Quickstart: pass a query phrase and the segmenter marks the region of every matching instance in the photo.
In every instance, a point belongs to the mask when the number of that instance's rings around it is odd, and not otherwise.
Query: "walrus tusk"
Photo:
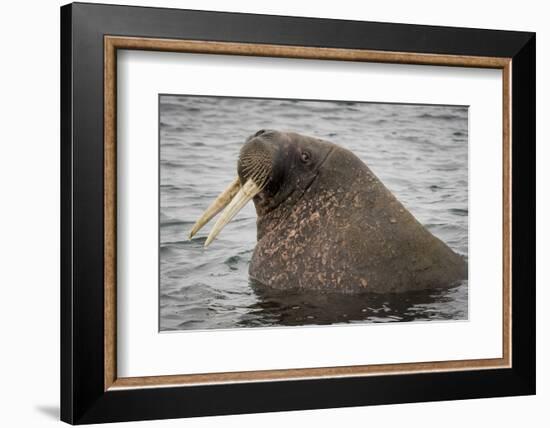
[[[192,229],[189,234],[189,240],[205,225],[215,216],[227,206],[238,192],[240,188],[240,181],[238,175],[231,183],[214,201],[205,211],[199,219],[195,223]]]
[[[253,180],[249,179],[239,190],[236,195],[225,208],[212,229],[204,245],[206,248],[216,237],[224,227],[243,207],[261,191],[261,189]]]

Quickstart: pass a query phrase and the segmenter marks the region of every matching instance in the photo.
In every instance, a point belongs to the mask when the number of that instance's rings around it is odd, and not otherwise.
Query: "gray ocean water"
[[[194,222],[214,199],[236,175],[237,156],[246,137],[260,129],[290,130],[326,139],[349,149],[359,156],[420,222],[457,252],[468,256],[468,107],[313,101],[159,95],[160,137],[160,330],[216,329],[254,327],[467,319],[468,313],[468,285],[466,280],[452,289],[389,295],[342,296],[337,294],[303,293],[266,294],[248,280],[248,266],[256,240],[255,211],[252,202],[244,208],[206,250],[203,246],[210,224],[192,240],[187,240],[187,235]]]

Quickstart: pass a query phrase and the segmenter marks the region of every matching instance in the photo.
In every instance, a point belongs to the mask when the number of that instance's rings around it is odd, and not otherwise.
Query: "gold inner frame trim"
[[[149,38],[105,36],[104,41],[104,390],[135,388],[175,386],[190,386],[202,384],[209,384],[291,380],[319,378],[357,377],[362,376],[504,368],[511,367],[512,356],[511,351],[511,217],[512,213],[511,198],[512,173],[511,154],[511,58],[429,54],[296,46]],[[117,49],[270,57],[368,62],[486,68],[501,69],[503,85],[503,289],[502,358],[410,363],[271,370],[121,378],[117,376],[116,357],[117,328],[116,317],[116,229],[117,225],[116,212],[116,129]]]

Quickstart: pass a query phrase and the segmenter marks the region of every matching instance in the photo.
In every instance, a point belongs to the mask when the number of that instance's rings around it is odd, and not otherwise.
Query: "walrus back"
[[[257,281],[270,287],[281,289],[295,288],[352,293],[365,292],[385,293],[448,287],[467,277],[467,265],[463,257],[455,253],[442,241],[429,232],[395,197],[360,159],[347,150],[334,145],[333,151],[324,163],[317,178],[293,207],[283,215],[273,216],[278,219],[266,225],[269,219],[261,219],[263,232],[256,246],[249,269],[250,276]]]

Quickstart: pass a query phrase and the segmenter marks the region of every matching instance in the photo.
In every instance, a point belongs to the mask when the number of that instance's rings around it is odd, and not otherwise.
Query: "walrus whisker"
[[[258,167],[258,165],[254,163],[247,163],[249,164],[245,164],[242,169],[243,173],[244,174],[248,176],[252,176],[255,172]]]
[[[262,168],[258,168],[256,172],[252,175],[250,177],[251,181],[252,179],[260,189],[261,190],[264,188],[267,183],[267,180],[269,172],[268,168],[264,167]]]
[[[269,166],[260,164],[255,166],[253,170],[249,173],[250,172],[246,171],[246,175],[257,184],[257,186],[261,188],[265,185],[266,179],[269,173]]]
[[[249,179],[239,190],[237,193],[226,207],[216,222],[206,240],[204,246],[208,246],[216,237],[220,232],[245,205],[258,194],[261,190],[253,180]]]
[[[227,206],[238,192],[240,188],[240,180],[238,175],[231,183],[214,201],[205,211],[199,219],[195,223],[189,234],[189,240],[206,224],[216,215]]]

